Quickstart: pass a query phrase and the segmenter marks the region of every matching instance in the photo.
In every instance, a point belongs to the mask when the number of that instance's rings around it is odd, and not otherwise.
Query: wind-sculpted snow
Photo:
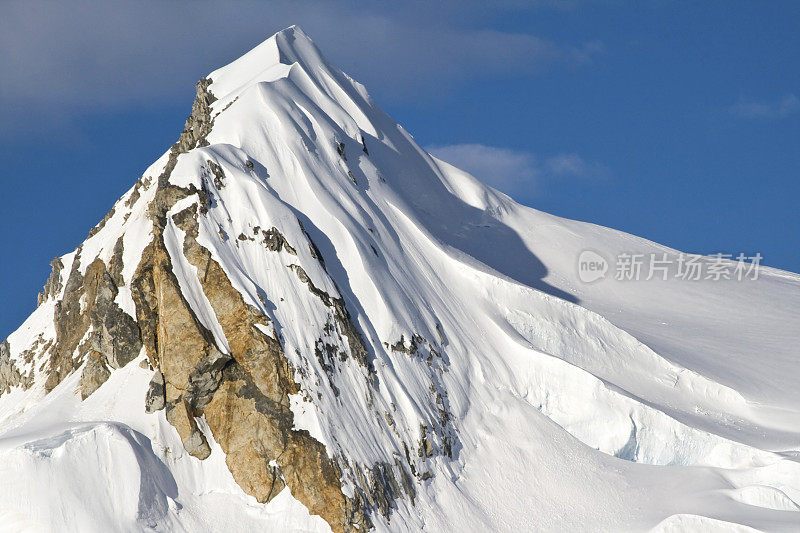
[[[229,65],[201,78],[191,115],[177,142],[153,164],[76,251],[56,259],[38,308],[0,350],[0,529],[145,530],[418,531],[640,530],[677,531],[696,529],[793,531],[800,522],[800,406],[797,388],[800,336],[800,276],[768,269],[748,282],[669,281],[580,283],[575,266],[585,248],[611,258],[620,252],[677,253],[634,236],[545,214],[517,204],[467,174],[432,157],[372,101],[364,87],[327,63],[310,39],[294,26],[279,33]]]

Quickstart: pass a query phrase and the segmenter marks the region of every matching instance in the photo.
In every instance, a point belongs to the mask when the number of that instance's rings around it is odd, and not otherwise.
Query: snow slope
[[[797,531],[800,527],[800,352],[800,276],[763,267],[757,280],[580,281],[576,265],[581,250],[591,249],[610,259],[622,252],[673,254],[678,252],[614,230],[552,216],[521,205],[465,173],[429,155],[370,98],[364,87],[327,63],[310,39],[296,26],[280,32],[234,62],[208,75],[214,121],[206,145],[180,155],[168,181],[182,187],[210,188],[214,201],[200,221],[198,243],[208,249],[246,301],[274,322],[303,392],[291,398],[295,424],[324,444],[329,455],[365,465],[404,457],[414,469],[415,498],[397,498],[389,519],[373,514],[376,530],[751,531]],[[34,376],[30,388],[16,387],[0,397],[0,530],[225,530],[326,531],[328,525],[285,490],[266,505],[245,494],[227,470],[224,453],[207,431],[213,453],[203,461],[189,455],[162,411],[145,414],[144,397],[152,371],[141,367],[145,354],[118,370],[84,402],[76,392],[80,371],[73,372],[47,395],[40,359],[24,355],[54,339],[53,309],[66,290],[62,288],[9,337],[10,357],[22,373]],[[85,271],[96,257],[110,264],[118,238],[124,238],[122,279],[129,284],[153,229],[147,211],[168,157],[166,153],[117,204],[111,218],[75,252],[61,258],[65,270]],[[340,364],[330,384],[313,353],[326,319],[324,307],[289,265],[302,266],[312,285],[344,301],[362,335],[377,377],[371,389],[353,356]],[[194,269],[182,251],[185,233],[168,218],[164,239],[185,300],[222,349],[228,342]],[[296,250],[269,252],[250,235],[274,226]],[[123,284],[115,300],[126,313],[137,318],[130,290]],[[403,443],[417,443],[424,435],[434,452],[408,455]],[[217,186],[208,171],[210,160],[226,178]],[[174,215],[198,200],[189,196],[171,208]],[[324,259],[324,266],[313,261],[309,240]],[[356,481],[345,473],[341,484],[351,488]]]

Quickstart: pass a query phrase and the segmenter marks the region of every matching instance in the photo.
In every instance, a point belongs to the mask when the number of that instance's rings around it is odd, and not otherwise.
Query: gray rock
[[[196,88],[197,95],[193,104],[192,111],[186,122],[185,128],[180,137],[173,147],[173,150],[177,153],[184,153],[198,146],[205,146],[208,144],[205,138],[211,130],[213,123],[213,119],[210,114],[210,105],[217,99],[208,89],[212,82],[210,79],[205,78],[198,81]]]
[[[82,400],[84,400],[97,390],[109,377],[111,373],[108,367],[106,359],[101,353],[95,352],[91,352],[88,357],[82,373],[79,385]]]
[[[110,274],[106,271],[102,273],[98,284],[95,305],[91,312],[91,320],[94,332],[92,342],[93,348],[104,355],[112,368],[121,368],[138,356],[142,346],[139,327],[135,319],[123,311],[114,301],[118,290]]]
[[[212,161],[208,159],[207,163],[211,172],[214,177],[213,181],[216,188],[219,190],[223,189],[225,185],[225,176],[223,171],[219,165]]]
[[[276,227],[272,227],[270,230],[261,230],[263,239],[263,243],[268,250],[278,252],[284,249],[289,253],[293,255],[297,255],[296,251],[288,242]]]
[[[201,460],[203,460],[209,457],[211,452],[210,447],[206,439],[199,429],[195,428],[195,429],[187,440],[183,442],[185,448],[189,454]]]
[[[0,345],[0,394],[7,392],[13,387],[19,384],[21,377],[19,372],[10,357],[10,346],[7,340],[4,340]]]
[[[206,459],[211,453],[210,447],[205,436],[199,428],[193,415],[187,410],[188,406],[182,401],[175,403],[169,402],[166,406],[166,417],[169,422],[178,429],[180,434],[186,436],[181,440],[186,451],[191,455],[201,460]]]
[[[99,223],[90,230],[89,235],[89,239],[103,229],[108,221],[115,214],[115,210],[116,209],[112,208]]]
[[[207,354],[201,358],[189,377],[188,399],[193,409],[201,412],[210,401],[219,386],[222,379],[222,371],[227,364],[232,359],[230,355],[224,354],[211,345]]]
[[[41,293],[39,293],[37,300],[37,306],[40,305],[50,298],[56,296],[60,291],[63,286],[62,283],[61,272],[63,268],[63,265],[60,258],[54,258],[51,263],[52,268],[51,273]]]
[[[288,266],[295,272],[301,282],[306,284],[309,291],[322,300],[325,305],[331,308],[339,333],[345,337],[349,346],[351,353],[355,359],[371,373],[375,371],[368,357],[368,352],[362,336],[352,319],[347,309],[343,298],[334,298],[324,291],[316,287],[308,276],[304,269],[298,265],[293,264]]]
[[[162,409],[165,407],[165,383],[163,374],[159,371],[156,371],[151,379],[145,398],[145,411],[150,414]]]

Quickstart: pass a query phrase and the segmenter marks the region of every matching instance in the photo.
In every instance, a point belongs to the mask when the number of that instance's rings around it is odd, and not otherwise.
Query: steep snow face
[[[80,530],[267,529],[310,531],[353,528],[354,521],[322,518],[307,469],[294,476],[280,454],[269,456],[270,436],[263,434],[248,442],[266,449],[255,459],[232,444],[227,418],[243,409],[226,369],[239,365],[256,376],[260,355],[241,357],[242,332],[231,325],[246,308],[259,335],[272,340],[290,372],[271,412],[290,419],[290,432],[325,451],[320,463],[336,465],[342,497],[358,504],[377,530],[679,530],[703,528],[791,531],[800,523],[800,404],[797,389],[800,330],[800,276],[764,268],[756,281],[581,281],[576,267],[581,250],[590,249],[609,259],[621,253],[679,253],[621,232],[555,217],[523,206],[421,149],[406,131],[378,108],[361,85],[327,63],[311,40],[296,26],[280,32],[205,80],[195,106],[205,114],[188,123],[180,144],[160,158],[76,252],[61,257],[37,310],[6,342],[0,356],[0,473],[0,529],[52,529],[80,523]],[[171,345],[161,324],[150,342],[139,279],[160,242],[182,303],[204,336],[210,370],[186,381],[203,393],[188,397],[167,363]],[[245,470],[272,472],[279,489],[263,498]],[[215,273],[233,287],[244,306],[222,300],[208,278]],[[137,357],[106,358],[108,340],[141,350]],[[138,345],[119,332],[125,317],[135,319],[142,335]],[[164,286],[152,293],[165,324]],[[66,344],[63,321],[84,328]],[[175,414],[177,396],[190,411],[184,424]],[[96,495],[97,508],[81,505],[86,493]],[[159,398],[153,369],[167,381]],[[258,408],[245,413],[254,421],[266,411]]]

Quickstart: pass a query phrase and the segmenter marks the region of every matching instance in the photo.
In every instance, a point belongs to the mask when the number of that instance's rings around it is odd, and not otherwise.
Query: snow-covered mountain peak
[[[321,53],[313,41],[299,26],[293,25],[274,34],[252,49],[227,65],[216,70],[213,75],[221,80],[238,76],[240,84],[249,80],[255,74],[279,64],[290,65],[297,62],[306,68],[314,68],[328,65]]]
[[[676,255],[676,251],[610,229],[562,219],[523,206],[428,153],[374,103],[362,86],[328,63],[301,29],[291,26],[201,80],[185,130],[75,251],[57,258],[36,312],[0,346],[0,472],[5,480],[30,480],[0,484],[0,524],[38,522],[57,530],[66,516],[72,529],[365,530],[543,530],[708,528],[729,522],[788,531],[796,521],[800,491],[800,399],[796,345],[800,345],[800,276],[764,268],[757,280],[684,281],[670,273],[669,279],[581,282],[576,262],[586,248],[607,261],[622,253]],[[102,509],[79,505],[84,490],[111,495]]]
[[[255,83],[273,81],[288,76],[289,67],[297,60],[291,58],[298,57],[298,52],[293,45],[297,44],[299,48],[316,50],[315,44],[297,27],[293,25],[270,37],[231,63],[212,72],[208,77],[216,82],[215,90],[218,98],[223,98],[233,91]],[[317,52],[318,65],[323,63]]]
[[[370,114],[371,100],[364,88],[327,62],[313,41],[297,26],[292,26],[277,33],[233,62],[211,73],[206,77],[213,82],[210,90],[218,100],[227,103],[250,90],[257,91],[259,84],[265,84],[290,85],[292,90],[300,92],[313,103],[327,109],[332,104],[342,108],[351,119],[361,123],[362,129],[376,136],[375,127],[365,116]],[[355,134],[349,124],[339,124],[350,133]]]

